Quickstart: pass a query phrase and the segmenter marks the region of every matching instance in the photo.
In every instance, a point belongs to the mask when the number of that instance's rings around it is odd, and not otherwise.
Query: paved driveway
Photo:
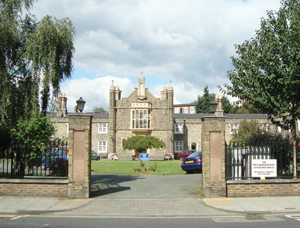
[[[139,199],[182,198],[199,198],[199,189],[202,185],[202,174],[176,175],[154,176],[130,176],[116,175],[96,174],[92,174],[91,181],[92,186],[91,189],[91,196],[103,199]]]

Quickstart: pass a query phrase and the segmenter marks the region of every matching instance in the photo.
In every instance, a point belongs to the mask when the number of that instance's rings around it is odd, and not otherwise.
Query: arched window
[[[191,150],[197,150],[198,144],[196,142],[192,142],[191,145]]]

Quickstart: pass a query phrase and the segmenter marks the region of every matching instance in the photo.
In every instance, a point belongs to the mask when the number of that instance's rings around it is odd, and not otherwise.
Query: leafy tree
[[[223,100],[222,101],[224,113],[232,113],[233,115],[234,111],[234,107],[227,97],[225,96],[223,96]]]
[[[100,108],[94,108],[93,111],[94,112],[107,113],[107,111],[102,107],[98,107]]]
[[[73,66],[72,61],[74,50],[73,41],[75,33],[74,27],[69,19],[58,20],[47,15],[38,23],[28,11],[32,5],[33,0],[0,0],[0,77],[1,81],[0,88],[0,127],[2,147],[6,147],[2,138],[10,138],[9,130],[16,127],[17,121],[21,118],[25,121],[37,116],[40,114],[45,115],[51,97],[50,90],[54,97],[58,96],[60,81],[71,77],[71,73]]]
[[[17,123],[15,128],[11,129],[11,133],[16,142],[22,145],[27,145],[30,147],[25,149],[25,154],[23,150],[16,150],[15,153],[16,157],[15,158],[15,169],[18,176],[23,176],[25,171],[25,167],[28,167],[31,172],[35,165],[40,165],[43,156],[42,153],[54,132],[54,127],[47,117],[32,117],[31,119],[27,120],[20,119]]]
[[[253,141],[258,141],[262,142],[263,141],[267,141],[271,139],[273,135],[273,132],[269,131],[271,130],[266,127],[268,126],[263,126],[256,121],[254,120],[242,120],[239,125],[239,128],[232,135],[232,141],[239,143]]]
[[[127,139],[124,139],[123,142],[123,149],[134,150],[135,150],[141,153],[149,148],[149,149],[153,148],[158,149],[165,148],[166,146],[164,142],[157,138],[153,136],[148,136],[148,135],[146,136],[133,136]]]
[[[231,113],[238,114],[257,114],[262,113],[260,109],[256,108],[251,104],[247,101],[245,101],[240,105],[241,102],[234,103],[231,110],[233,112]]]
[[[196,113],[208,113],[210,112],[209,103],[215,98],[214,94],[210,94],[208,88],[208,86],[205,86],[203,94],[203,96],[198,96],[198,97],[196,105]]]
[[[232,57],[232,62],[235,69],[228,72],[228,77],[233,85],[224,84],[228,94],[241,99],[247,101],[263,112],[268,114],[273,123],[285,129],[290,129],[293,143],[293,176],[297,179],[296,144],[296,133],[295,122],[300,116],[300,54],[299,50],[300,46],[300,4],[299,0],[285,0],[281,2],[281,8],[277,11],[267,11],[267,18],[261,18],[261,28],[256,31],[255,37],[249,40],[246,40],[243,44],[235,46],[238,57]]]
[[[210,108],[209,106],[210,102],[214,100],[215,98],[215,94],[213,93],[209,93],[208,86],[205,86],[203,94],[203,96],[200,96],[199,94],[197,101],[195,102],[196,104],[196,113],[208,113],[210,112]],[[233,107],[230,102],[228,98],[225,96],[223,96],[223,109],[225,113],[232,113]]]
[[[53,134],[55,129],[51,122],[49,121],[47,117],[33,117],[30,119],[25,121],[22,119],[19,120],[16,125],[16,128],[11,129],[12,135],[14,138],[18,143],[27,144],[32,144],[36,146],[42,147],[45,142],[49,142],[51,137]]]

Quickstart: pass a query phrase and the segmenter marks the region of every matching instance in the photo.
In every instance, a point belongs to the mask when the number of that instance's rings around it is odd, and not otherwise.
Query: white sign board
[[[253,159],[252,162],[252,169],[251,171],[252,177],[277,177],[277,159],[265,159],[267,160],[259,159]]]

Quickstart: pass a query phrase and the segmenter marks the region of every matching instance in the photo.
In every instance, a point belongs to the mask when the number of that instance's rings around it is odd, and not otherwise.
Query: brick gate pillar
[[[91,166],[90,152],[91,150],[91,128],[92,116],[84,114],[68,114],[69,120],[69,151],[68,184],[68,198],[90,198],[90,188]]]
[[[226,197],[225,160],[225,121],[226,117],[208,116],[210,117],[202,117],[202,158],[203,192],[206,197]]]

